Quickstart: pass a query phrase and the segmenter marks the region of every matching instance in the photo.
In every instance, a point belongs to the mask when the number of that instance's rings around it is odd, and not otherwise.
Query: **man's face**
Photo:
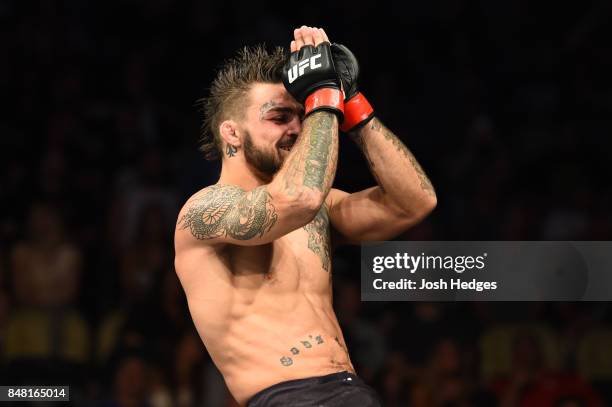
[[[277,172],[288,155],[301,130],[301,123],[303,116],[303,107],[287,92],[282,84],[275,84],[259,83],[254,85],[249,92],[249,105],[246,112],[245,120],[241,123],[244,136],[243,141],[244,152],[247,163],[259,172],[271,176]]]

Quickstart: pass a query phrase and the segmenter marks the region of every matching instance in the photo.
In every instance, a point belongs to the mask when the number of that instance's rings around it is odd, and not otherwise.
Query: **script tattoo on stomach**
[[[316,346],[323,344],[324,342],[322,335],[318,335],[313,337],[313,335],[309,335],[307,339],[300,341],[300,345],[295,346],[289,349],[290,355],[292,356],[281,356],[280,361],[281,365],[287,367],[288,367],[294,364],[293,358],[300,354],[302,350],[303,351],[313,348],[313,345]]]

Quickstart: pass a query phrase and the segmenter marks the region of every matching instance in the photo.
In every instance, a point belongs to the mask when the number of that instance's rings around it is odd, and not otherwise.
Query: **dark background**
[[[611,232],[609,172],[612,101],[610,45],[612,9],[608,1],[563,2],[448,0],[412,2],[274,2],[134,0],[117,1],[48,0],[32,1],[0,0],[0,88],[2,104],[0,124],[0,379],[1,384],[71,384],[74,404],[120,406],[232,406],[232,402],[194,330],[173,266],[172,233],[178,209],[191,193],[217,180],[218,164],[206,162],[196,148],[201,116],[193,104],[205,94],[217,67],[244,44],[289,45],[293,28],[305,24],[324,27],[332,40],[348,45],[361,60],[361,87],[385,123],[407,144],[425,168],[438,192],[438,207],[424,222],[398,239],[415,240],[610,240]],[[388,406],[592,406],[612,404],[612,317],[607,303],[360,303],[358,248],[344,248],[334,258],[336,308],[355,365],[362,377],[379,391]],[[343,138],[336,187],[354,192],[374,183],[360,154],[347,138]]]

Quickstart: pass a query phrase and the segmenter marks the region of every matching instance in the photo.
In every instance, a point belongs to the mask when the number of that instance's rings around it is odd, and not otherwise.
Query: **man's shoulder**
[[[203,242],[208,240],[215,236],[223,225],[223,220],[230,210],[235,207],[237,200],[244,196],[245,192],[242,188],[236,185],[228,184],[214,184],[203,188],[189,197],[179,212],[176,224],[175,235],[175,244],[186,238],[188,242],[194,239]]]
[[[236,199],[244,195],[245,191],[240,186],[229,184],[214,184],[203,188],[196,192],[188,198],[179,212],[177,226],[179,225],[181,219],[184,219],[186,214],[190,212],[198,212],[213,207],[223,207],[231,203],[235,202]]]
[[[246,191],[240,187],[236,185],[230,184],[212,184],[201,189],[189,197],[185,203],[184,208],[195,202],[199,202],[209,199],[223,197],[230,198],[236,196],[243,195]]]

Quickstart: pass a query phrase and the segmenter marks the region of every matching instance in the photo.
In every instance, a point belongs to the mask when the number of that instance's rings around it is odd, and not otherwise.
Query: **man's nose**
[[[297,135],[301,132],[302,124],[302,122],[299,117],[295,116],[290,122],[288,128],[289,126],[289,133]]]

